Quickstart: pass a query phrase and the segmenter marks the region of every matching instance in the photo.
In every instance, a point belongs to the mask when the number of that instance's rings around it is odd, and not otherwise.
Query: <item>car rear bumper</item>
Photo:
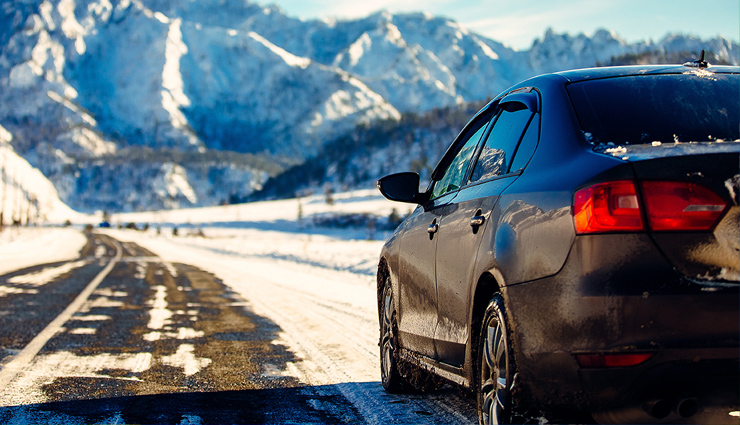
[[[652,419],[676,421],[675,410],[682,400],[694,400],[700,408],[726,404],[738,406],[740,398],[740,299],[737,285],[690,281],[676,272],[657,249],[647,235],[625,234],[577,237],[564,268],[554,276],[536,281],[506,287],[504,291],[523,394],[535,399],[538,404],[561,405],[591,412],[609,412],[601,420],[633,422],[646,422]],[[578,363],[577,354],[647,353],[653,356],[639,365],[622,367],[587,367]],[[650,411],[657,400],[671,407],[671,415],[663,418],[635,417],[632,413]]]

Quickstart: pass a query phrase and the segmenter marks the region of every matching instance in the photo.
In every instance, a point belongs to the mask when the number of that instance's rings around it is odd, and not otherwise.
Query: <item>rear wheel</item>
[[[382,293],[380,309],[380,345],[381,379],[382,384],[385,390],[392,393],[401,392],[405,387],[405,382],[398,369],[397,352],[397,344],[396,334],[397,328],[395,311],[393,305],[393,294],[390,282],[386,281]]]
[[[501,424],[512,423],[512,401],[511,392],[515,368],[504,309],[503,300],[499,294],[492,299],[485,312],[478,345],[478,382],[477,401],[479,424]]]

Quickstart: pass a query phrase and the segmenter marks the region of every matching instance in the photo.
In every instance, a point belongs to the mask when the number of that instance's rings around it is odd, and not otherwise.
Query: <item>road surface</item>
[[[286,268],[263,260],[256,263],[212,260],[195,250],[165,248],[166,259],[132,241],[120,241],[106,234],[91,234],[78,260],[26,268],[0,277],[0,423],[303,423],[463,423],[476,421],[471,401],[450,387],[430,395],[388,395],[381,389],[377,375],[377,315],[373,312],[374,288],[343,284],[331,276],[308,278],[300,267]]]

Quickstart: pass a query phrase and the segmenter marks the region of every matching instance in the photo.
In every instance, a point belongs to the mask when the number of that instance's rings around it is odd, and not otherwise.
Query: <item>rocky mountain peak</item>
[[[657,42],[628,43],[604,28],[591,36],[559,34],[550,29],[526,51],[514,51],[451,20],[422,13],[393,14],[385,11],[355,20],[302,20],[287,16],[277,5],[265,6],[248,1],[206,0],[3,0],[0,13],[0,123],[12,136],[13,149],[45,173],[59,188],[64,200],[79,209],[99,209],[96,199],[108,199],[105,207],[123,209],[142,208],[136,193],[153,193],[150,207],[214,204],[235,193],[243,195],[259,186],[267,175],[279,171],[244,154],[299,162],[316,155],[326,143],[353,131],[357,126],[384,120],[398,120],[402,113],[422,113],[440,107],[451,107],[488,98],[518,81],[539,73],[594,65],[625,54],[638,54],[649,50],[690,51],[710,50],[730,63],[738,64],[738,45],[725,39],[701,40],[691,36],[670,35]],[[151,155],[149,164],[139,155],[139,163],[127,163],[119,156],[134,149],[201,154],[208,158],[209,152],[234,151],[235,164],[219,164],[218,173],[188,156],[188,164],[177,164],[167,158],[171,154]],[[179,196],[173,204],[165,191],[154,188],[146,176],[183,176],[196,196]],[[110,183],[121,176],[105,163],[127,168],[138,183],[129,186]],[[103,187],[124,191],[120,196],[91,196],[81,193]],[[223,167],[232,167],[234,173],[227,177]]]

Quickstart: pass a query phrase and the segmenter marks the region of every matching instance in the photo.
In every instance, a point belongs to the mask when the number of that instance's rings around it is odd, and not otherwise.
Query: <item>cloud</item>
[[[608,15],[608,10],[614,5],[614,1],[606,1],[594,2],[590,0],[583,0],[576,2],[566,2],[556,1],[533,4],[528,7],[518,7],[510,12],[505,10],[501,15],[489,18],[468,20],[461,23],[474,31],[487,36],[495,40],[504,42],[518,49],[529,47],[536,36],[544,33],[547,28],[552,28],[557,31],[575,31],[575,22],[582,22],[587,19],[594,23],[593,30],[603,25],[604,17]]]
[[[452,7],[456,3],[452,0],[406,0],[402,1],[394,0],[376,0],[360,2],[341,0],[314,0],[310,3],[323,10],[322,16],[342,19],[351,18],[361,18],[378,11],[383,10],[394,12],[430,11],[443,9],[447,7]]]

